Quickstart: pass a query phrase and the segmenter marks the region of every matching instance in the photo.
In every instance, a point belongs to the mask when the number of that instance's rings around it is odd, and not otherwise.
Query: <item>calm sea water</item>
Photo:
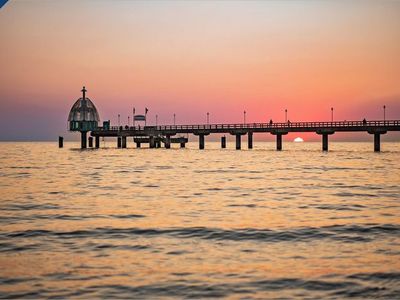
[[[219,149],[219,143],[206,143],[207,150],[199,151],[195,142],[185,149],[114,149],[115,141],[105,144],[110,148],[83,151],[77,150],[78,144],[67,142],[64,149],[58,149],[56,143],[0,143],[0,298],[20,297],[37,298],[63,297],[92,298],[210,298],[225,297],[234,299],[265,298],[369,298],[400,299],[400,144],[382,143],[383,153],[372,153],[373,143],[331,143],[331,152],[322,154],[320,143],[285,143],[283,152],[274,152],[274,144],[256,142],[254,150]]]

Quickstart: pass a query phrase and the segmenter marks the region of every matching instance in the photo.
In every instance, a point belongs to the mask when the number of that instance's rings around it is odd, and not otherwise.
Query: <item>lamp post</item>
[[[174,127],[176,124],[176,115],[174,112],[173,117],[174,122],[173,120]]]
[[[285,109],[285,122],[286,124],[288,119],[287,118],[287,109]]]
[[[130,126],[130,116],[128,116],[128,126]]]
[[[244,124],[246,124],[246,111],[243,112],[244,120]]]
[[[386,120],[386,105],[384,105],[383,107],[384,119],[384,123]]]
[[[334,113],[334,109],[332,106],[331,108],[331,121],[332,123],[334,119],[333,115]]]
[[[158,115],[156,113],[156,126],[158,126]]]
[[[209,112],[207,112],[207,126],[209,123]]]
[[[118,126],[120,126],[120,114],[118,114]]]

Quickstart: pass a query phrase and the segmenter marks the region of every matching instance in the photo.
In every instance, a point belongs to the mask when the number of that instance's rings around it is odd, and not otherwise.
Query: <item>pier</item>
[[[105,129],[100,126],[89,133],[94,137],[114,137],[125,140],[128,137],[133,137],[136,144],[140,147],[140,144],[149,143],[149,148],[155,148],[153,143],[162,142],[168,149],[172,141],[176,143],[185,144],[188,140],[185,138],[172,138],[173,136],[181,134],[191,134],[198,137],[199,145],[199,149],[205,149],[205,137],[211,134],[229,134],[235,136],[235,148],[239,151],[242,147],[241,138],[246,134],[248,138],[247,149],[253,149],[253,133],[265,133],[274,135],[276,138],[276,150],[283,150],[283,136],[291,132],[301,133],[308,132],[313,132],[321,137],[323,151],[328,151],[329,145],[329,137],[337,132],[365,132],[374,136],[374,151],[380,151],[380,136],[390,131],[400,131],[400,120],[379,120],[377,121],[348,121],[326,122],[303,122],[281,123],[257,123],[241,124],[175,125],[168,125],[137,127],[118,126]],[[226,148],[226,138],[224,135],[221,139],[221,148]]]
[[[82,93],[82,98],[79,98],[72,107],[68,118],[70,131],[79,131],[81,134],[81,148],[87,148],[87,133],[90,132],[89,143],[89,147],[93,147],[93,137],[95,140],[95,147],[100,148],[100,138],[109,137],[115,137],[117,148],[127,148],[128,139],[130,136],[138,149],[143,144],[148,144],[150,148],[161,148],[162,143],[167,150],[171,147],[171,143],[179,143],[181,148],[184,148],[189,139],[178,135],[195,135],[198,139],[199,145],[199,149],[206,149],[206,141],[205,137],[214,134],[222,134],[235,136],[235,148],[238,150],[242,149],[241,137],[247,134],[247,149],[253,149],[253,133],[262,133],[275,135],[276,141],[276,150],[281,151],[283,148],[283,136],[293,132],[299,133],[312,132],[321,136],[322,146],[322,151],[328,151],[329,147],[329,137],[337,132],[364,132],[374,136],[374,151],[378,153],[381,149],[381,135],[385,134],[390,131],[400,131],[400,120],[348,121],[316,122],[247,123],[237,124],[214,124],[180,125],[136,126],[111,126],[109,122],[103,122],[103,126],[98,126],[99,120],[99,115],[93,103],[86,95],[87,90],[83,86]],[[226,148],[226,136],[221,136],[221,148]]]

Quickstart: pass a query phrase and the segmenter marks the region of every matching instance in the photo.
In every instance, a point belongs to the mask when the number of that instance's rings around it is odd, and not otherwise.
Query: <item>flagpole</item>
[[[133,125],[135,128],[135,108],[133,108]]]

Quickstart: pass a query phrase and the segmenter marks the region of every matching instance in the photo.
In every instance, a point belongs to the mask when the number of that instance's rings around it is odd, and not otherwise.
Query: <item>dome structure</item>
[[[69,131],[91,131],[97,128],[100,120],[99,115],[95,106],[91,100],[85,96],[87,91],[84,86],[82,90],[83,97],[78,99],[71,108],[68,119],[69,125]]]

